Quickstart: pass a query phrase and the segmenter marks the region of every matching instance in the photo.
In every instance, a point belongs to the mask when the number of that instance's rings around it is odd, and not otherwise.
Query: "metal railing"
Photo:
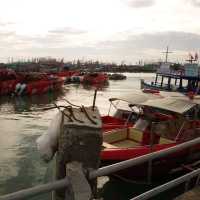
[[[196,138],[196,139],[171,147],[170,148],[151,153],[143,156],[120,162],[109,166],[106,166],[90,172],[89,175],[89,179],[93,179],[100,176],[104,176],[113,173],[117,172],[117,171],[125,169],[154,159],[163,157],[175,152],[178,151],[188,148],[194,145],[200,144],[200,138]],[[64,188],[68,186],[69,185],[69,181],[66,176],[66,178],[46,184],[23,190],[9,194],[1,196],[0,195],[0,200],[16,200],[34,196],[40,194],[46,193],[52,191]],[[191,174],[195,174],[200,173],[200,169],[199,171],[195,171]],[[184,176],[183,179],[185,180]]]
[[[66,176],[66,178],[61,180],[55,181],[51,183],[44,184],[27,189],[25,189],[9,194],[1,196],[0,195],[0,200],[18,200],[24,199],[30,197],[31,197],[45,193],[47,193],[55,190],[64,188],[69,186],[69,181]]]
[[[195,177],[198,176],[198,178],[196,182],[196,185],[200,184],[199,183],[200,169],[198,169],[193,171],[189,173],[188,173],[185,175],[173,180],[166,183],[153,189],[146,192],[138,196],[131,199],[129,200],[146,200],[155,196],[156,195],[161,193],[165,191],[181,184],[185,182],[186,182],[186,186],[190,180]]]

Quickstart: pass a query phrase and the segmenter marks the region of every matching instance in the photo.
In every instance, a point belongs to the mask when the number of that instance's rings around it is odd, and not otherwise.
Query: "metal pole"
[[[112,103],[110,101],[110,104],[108,112],[108,116],[109,116],[111,108]]]
[[[1,196],[0,195],[0,200],[19,200],[34,196],[44,193],[51,192],[53,190],[55,190],[67,187],[69,184],[69,180],[66,178],[64,179],[50,183],[45,184],[33,187],[28,189],[24,189],[20,191],[5,195]]]
[[[94,109],[96,100],[97,90],[95,90],[93,101],[93,111]]]
[[[103,167],[97,170],[92,171],[89,175],[90,180],[99,176],[104,176],[118,171],[121,170],[137,165],[148,161],[151,159],[160,158],[168,155],[177,151],[185,149],[189,147],[200,143],[200,138],[196,138],[196,139],[180,144],[177,145],[172,147],[155,152],[142,156],[124,161],[108,166]]]
[[[198,169],[185,175],[171,181],[167,183],[152,189],[153,190],[150,190],[138,196],[131,199],[129,200],[145,200],[151,198],[160,193],[183,183],[188,180],[189,180],[194,177],[200,174],[200,169]]]

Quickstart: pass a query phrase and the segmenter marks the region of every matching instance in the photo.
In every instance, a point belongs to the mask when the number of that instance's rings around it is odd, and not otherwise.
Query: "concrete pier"
[[[73,200],[88,200],[96,197],[97,179],[89,180],[87,176],[90,170],[98,169],[100,162],[100,155],[103,137],[102,136],[102,129],[101,118],[98,109],[95,107],[81,107],[75,108],[69,107],[62,111],[63,113],[63,119],[61,125],[61,131],[58,140],[58,148],[56,158],[57,161],[56,166],[56,180],[63,179],[66,175],[70,181],[70,186],[68,189],[57,191],[55,195],[56,200],[60,199]]]

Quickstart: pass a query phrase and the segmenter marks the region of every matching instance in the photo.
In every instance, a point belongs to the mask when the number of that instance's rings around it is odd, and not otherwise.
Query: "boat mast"
[[[168,47],[167,45],[167,50],[164,52],[161,53],[165,53],[165,63],[169,62],[168,61],[168,55],[169,53],[173,53],[174,52],[170,52]]]

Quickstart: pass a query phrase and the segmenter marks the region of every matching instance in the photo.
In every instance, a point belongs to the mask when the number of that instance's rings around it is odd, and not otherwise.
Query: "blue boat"
[[[142,78],[141,83],[141,89],[148,90],[153,90],[151,91],[157,90],[170,91],[174,91],[184,93],[192,92],[196,94],[200,93],[200,66],[196,63],[192,63],[192,60],[190,63],[186,63],[181,70],[172,70],[170,67],[170,63],[162,63],[156,74],[155,80],[150,83],[145,82]]]

